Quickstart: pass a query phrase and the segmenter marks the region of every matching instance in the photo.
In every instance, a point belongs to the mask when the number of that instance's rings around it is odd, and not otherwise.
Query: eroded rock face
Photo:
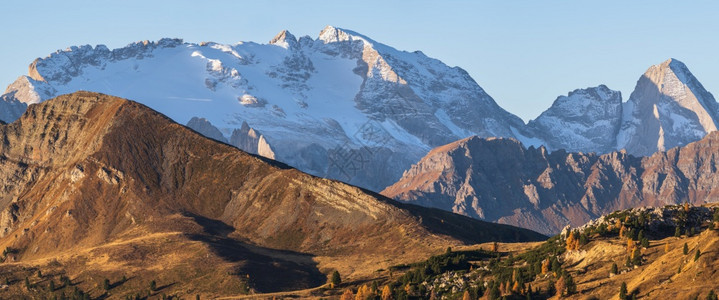
[[[384,195],[403,201],[452,211],[480,219],[515,225],[551,234],[557,233],[566,225],[579,226],[592,219],[616,210],[644,206],[658,206],[688,202],[696,204],[719,201],[719,193],[715,188],[719,182],[716,154],[719,150],[719,131],[708,135],[700,141],[642,158],[632,156],[623,151],[600,155],[557,151],[550,153],[544,148],[525,148],[517,140],[469,138],[435,149],[404,173],[402,179],[382,192]]]

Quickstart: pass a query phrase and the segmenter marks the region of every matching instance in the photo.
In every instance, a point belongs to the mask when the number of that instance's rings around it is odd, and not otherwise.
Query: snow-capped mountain
[[[514,137],[532,145],[524,136],[529,136],[521,119],[505,111],[462,69],[448,66],[419,52],[399,51],[355,32],[327,26],[316,40],[306,36],[298,39],[284,30],[267,44],[243,42],[232,45],[212,43],[186,43],[178,39],[165,39],[155,42],[138,42],[112,51],[103,45],[72,47],[31,63],[28,76],[22,76],[8,88],[2,102],[3,120],[12,122],[28,104],[37,103],[59,95],[81,90],[94,91],[136,100],[216,140],[226,141],[247,151],[278,160],[315,175],[343,180],[370,189],[379,190],[399,179],[403,171],[433,148],[472,135]]]
[[[622,125],[617,140],[617,149],[625,149],[630,153],[637,155],[649,155],[657,151],[664,151],[677,146],[685,145],[703,138],[708,133],[717,130],[719,112],[716,100],[689,71],[685,64],[675,59],[669,59],[661,64],[650,67],[647,71],[639,80],[633,93],[625,104]]]
[[[646,156],[658,151],[663,151],[699,140],[709,132],[716,131],[719,120],[719,106],[713,97],[692,74],[683,63],[675,59],[670,59],[660,64],[651,66],[640,78],[628,101],[623,103],[621,94],[602,85],[592,88],[576,90],[565,96],[558,97],[550,108],[534,120],[528,122],[529,131],[539,138],[549,150],[564,149],[568,151],[606,153],[624,149],[630,154],[637,156]]]
[[[528,126],[538,133],[542,133],[547,147],[551,149],[563,149],[573,152],[579,151],[605,153],[615,150],[616,138],[621,124],[622,112],[622,98],[620,92],[611,90],[604,85],[596,87],[572,91],[566,96],[561,96],[556,99],[552,106],[535,119],[529,122]]]
[[[9,86],[0,99],[0,119],[8,123],[19,117],[27,105],[79,90],[89,90],[136,100],[211,138],[234,145],[246,151],[281,161],[315,175],[337,179],[377,191],[397,181],[404,171],[433,148],[470,136],[515,138],[527,146],[544,145],[550,151],[565,149],[569,151],[606,153],[623,148],[633,155],[645,155],[698,140],[717,127],[717,103],[682,63],[674,59],[652,67],[640,79],[628,102],[622,103],[621,94],[604,86],[576,90],[558,98],[551,107],[526,125],[516,116],[504,110],[461,68],[448,66],[419,52],[400,51],[355,32],[328,26],[314,39],[307,36],[298,38],[283,30],[267,44],[245,42],[229,45],[208,42],[195,44],[176,39],[134,43],[112,51],[103,45],[72,47],[32,62],[27,76],[22,76]]]

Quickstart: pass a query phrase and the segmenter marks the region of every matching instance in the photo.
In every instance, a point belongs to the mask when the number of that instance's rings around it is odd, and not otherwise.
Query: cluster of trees
[[[439,255],[430,257],[427,261],[413,264],[409,267],[412,268],[396,280],[393,284],[394,287],[403,287],[408,285],[412,286],[416,286],[423,282],[430,281],[437,276],[449,271],[465,271],[473,268],[469,261],[476,261],[495,257],[498,254],[482,250],[453,252],[450,248],[446,253]],[[418,287],[420,293],[426,292],[425,286]]]
[[[72,283],[68,276],[60,275],[60,286],[58,286],[53,278],[49,278],[47,281],[47,286],[42,285],[39,283],[32,283],[30,277],[26,276],[23,281],[24,282],[24,286],[27,292],[32,292],[46,295],[41,298],[46,299],[79,300],[90,299],[90,295],[77,286],[72,287]],[[45,277],[40,269],[36,274],[36,275],[39,280],[43,280]],[[10,282],[6,277],[5,284],[9,286]],[[70,290],[71,286],[73,290]]]
[[[352,289],[346,289],[341,296],[340,299],[345,300],[371,300],[380,299],[384,300],[397,299],[402,299],[401,297],[396,299],[395,293],[389,285],[386,285],[380,288],[375,281],[370,286],[366,285],[367,284],[360,286],[355,294]]]
[[[626,266],[630,267],[643,264],[643,249],[650,248],[650,238],[663,238],[670,235],[675,226],[658,227],[652,224],[651,231],[649,226],[652,216],[647,212],[635,213],[628,211],[616,212],[606,219],[612,221],[586,228],[582,231],[574,230],[566,236],[555,236],[535,249],[516,255],[498,252],[498,244],[493,244],[491,251],[461,252],[453,252],[449,249],[445,254],[432,257],[424,262],[398,267],[407,271],[394,282],[380,288],[364,286],[356,291],[345,291],[346,296],[342,299],[392,299],[423,298],[436,299],[440,296],[448,296],[453,299],[501,299],[509,297],[513,299],[526,298],[545,298],[555,296],[563,297],[577,293],[577,286],[570,272],[564,269],[559,259],[564,252],[577,250],[597,237],[618,237],[626,241]],[[457,293],[453,293],[446,288],[441,289],[423,284],[423,282],[435,282],[434,278],[449,271],[454,271],[456,276],[462,276],[465,280],[465,289]],[[695,219],[688,218],[693,207],[686,205],[677,207],[674,216],[677,230],[691,234],[696,225]],[[620,299],[636,299],[636,293],[629,293],[624,283],[620,292]],[[539,277],[548,279],[548,284],[533,288],[532,283]],[[485,267],[473,270],[473,261],[486,261]],[[712,221],[719,227],[719,209],[715,209]],[[618,275],[619,267],[615,262],[611,267],[610,273]],[[701,252],[697,249],[694,255],[695,261],[700,258]],[[491,278],[486,284],[477,278]],[[690,254],[688,247],[684,255]],[[667,243],[665,251],[670,251]],[[717,297],[713,294],[708,296]]]
[[[575,230],[575,231],[570,232],[566,239],[566,250],[569,251],[578,250],[581,246],[586,245],[589,241],[589,237],[587,233],[585,232],[580,233],[580,232]]]

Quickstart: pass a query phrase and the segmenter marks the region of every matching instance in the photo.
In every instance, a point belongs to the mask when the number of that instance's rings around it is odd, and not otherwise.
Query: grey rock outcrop
[[[228,141],[219,130],[214,126],[207,120],[203,118],[194,117],[187,123],[187,127],[188,127],[207,137],[226,143],[228,143]]]

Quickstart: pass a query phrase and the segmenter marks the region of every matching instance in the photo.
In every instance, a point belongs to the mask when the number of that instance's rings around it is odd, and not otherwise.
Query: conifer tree
[[[382,290],[381,300],[393,300],[391,288],[387,285],[385,285]]]
[[[618,274],[618,267],[616,263],[613,263],[611,267],[610,273],[615,275]]]
[[[61,280],[63,284],[63,288],[67,288],[71,286],[71,282],[69,278],[70,277],[65,276],[61,276]]]
[[[627,286],[625,282],[622,282],[620,289],[619,295],[619,299],[622,300],[627,300],[627,292],[628,294]]]
[[[701,252],[698,248],[695,253],[694,260],[695,261],[697,261],[700,257],[701,256]]]
[[[639,249],[635,248],[632,254],[632,264],[635,265],[641,265],[641,253]]]
[[[719,300],[716,293],[712,290],[711,289],[706,298],[706,300]]]
[[[497,282],[494,282],[490,284],[491,288],[487,290],[487,293],[489,293],[488,298],[491,300],[499,299],[501,296],[501,292],[500,292],[498,284],[495,283]]]
[[[570,295],[576,293],[576,284],[573,279],[573,278],[569,273],[565,273],[566,280],[565,278],[566,291],[567,295]]]
[[[688,247],[687,243],[684,243],[683,250],[683,254],[686,255],[687,255],[689,250]]]
[[[332,289],[333,288],[335,288],[341,284],[341,278],[339,272],[335,270],[332,274],[331,277],[330,281]]]

